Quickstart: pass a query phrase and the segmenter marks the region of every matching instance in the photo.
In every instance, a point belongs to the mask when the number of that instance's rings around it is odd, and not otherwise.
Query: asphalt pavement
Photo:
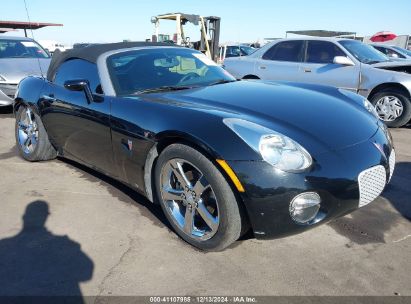
[[[203,253],[184,243],[170,230],[160,209],[132,190],[109,178],[68,161],[58,160],[35,163],[26,162],[17,155],[14,137],[14,117],[3,109],[0,115],[0,289],[12,293],[19,289],[30,295],[46,289],[48,295],[290,295],[411,295],[411,127],[392,130],[397,152],[397,165],[392,181],[380,198],[369,205],[349,215],[299,235],[270,241],[260,241],[253,238],[245,238],[224,251],[217,253]]]

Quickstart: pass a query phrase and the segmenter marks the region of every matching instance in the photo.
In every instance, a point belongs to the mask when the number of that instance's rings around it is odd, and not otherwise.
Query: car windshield
[[[4,39],[0,39],[0,59],[3,58],[49,58],[48,54],[40,45],[33,41],[29,40],[20,40]]]
[[[156,49],[127,51],[112,55],[107,60],[107,64],[113,85],[116,92],[119,96],[167,91],[213,85],[228,82],[235,81],[235,78],[203,54],[199,52],[183,48],[179,49],[175,48],[154,48]]]
[[[371,46],[355,40],[344,40],[339,42],[346,50],[358,60],[363,63],[367,64],[371,64],[376,63],[389,61],[388,57],[383,54],[375,49]]]
[[[393,46],[393,48],[404,54],[408,56],[411,56],[411,51],[397,46]]]
[[[256,51],[256,49],[252,47],[248,46],[240,46],[240,48],[242,52],[243,53],[247,55],[249,55]]]

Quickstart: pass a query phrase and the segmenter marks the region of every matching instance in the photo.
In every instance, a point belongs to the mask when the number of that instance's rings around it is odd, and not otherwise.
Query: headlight
[[[380,118],[375,108],[368,99],[364,99],[363,102],[364,107],[372,114],[378,119],[380,119]]]
[[[262,126],[245,120],[234,118],[227,118],[222,121],[241,138],[245,142],[252,148],[261,155],[263,159],[277,169],[288,172],[299,172],[309,168],[312,164],[312,159],[309,153],[298,143],[286,136]]]

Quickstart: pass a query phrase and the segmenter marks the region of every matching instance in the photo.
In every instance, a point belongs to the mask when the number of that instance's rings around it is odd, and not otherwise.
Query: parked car
[[[397,46],[393,46],[382,44],[371,44],[374,48],[387,56],[392,59],[397,60],[411,60],[411,52],[405,49],[401,48]]]
[[[224,67],[238,79],[248,79],[281,80],[330,85],[350,90],[368,98],[375,107],[380,117],[389,127],[399,127],[404,125],[411,119],[411,103],[410,99],[411,85],[411,63],[406,61],[402,62],[393,62],[372,47],[356,40],[323,38],[306,38],[302,39],[281,39],[267,45],[248,56],[236,58],[227,58],[224,62]]]
[[[86,47],[97,43],[74,43],[73,45],[73,49],[76,49]]]
[[[67,49],[65,45],[56,41],[52,40],[41,40],[39,41],[38,41],[43,48],[52,56],[54,52],[58,51],[63,52]]]
[[[47,72],[47,69],[50,62],[50,58],[47,52],[35,41],[29,38],[4,36],[0,36],[0,106],[7,106],[12,104],[13,102],[18,83],[25,77],[31,75],[40,75]]]
[[[256,48],[246,45],[239,44],[235,45],[226,45],[220,46],[220,59],[223,60],[226,58],[232,57],[247,56],[253,53],[256,49]]]
[[[389,130],[378,118],[373,107],[365,98],[347,91],[326,86],[239,81],[201,53],[191,49],[154,43],[119,43],[90,46],[65,52],[53,58],[46,78],[27,77],[20,83],[14,106],[16,141],[20,156],[29,161],[43,161],[59,156],[72,159],[120,180],[161,206],[172,227],[187,242],[203,250],[222,250],[236,240],[251,227],[256,238],[269,239],[301,232],[362,207],[377,198],[392,176],[395,164],[395,154]]]

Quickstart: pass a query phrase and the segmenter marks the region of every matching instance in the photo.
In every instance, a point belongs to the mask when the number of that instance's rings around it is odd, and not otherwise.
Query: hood
[[[373,67],[382,69],[394,71],[407,73],[410,74],[411,72],[411,60],[403,60],[399,61],[392,61],[382,62],[370,65]]]
[[[301,144],[312,153],[318,153],[341,149],[367,140],[373,136],[378,128],[377,119],[366,110],[362,103],[363,98],[359,97],[354,100],[332,87],[303,84],[283,83],[272,83],[257,81],[240,81],[236,82],[188,90],[172,92],[165,94],[148,94],[144,96],[154,102],[161,102],[183,107],[189,107],[195,110],[205,111],[225,117],[237,117],[257,123],[288,136]]]
[[[33,58],[6,58],[4,59],[0,59],[0,75],[5,78],[7,83],[17,84],[24,78],[31,75],[36,76],[41,76],[40,65],[42,70],[43,75],[46,75],[48,67],[50,63],[50,58],[39,58],[41,59]]]

